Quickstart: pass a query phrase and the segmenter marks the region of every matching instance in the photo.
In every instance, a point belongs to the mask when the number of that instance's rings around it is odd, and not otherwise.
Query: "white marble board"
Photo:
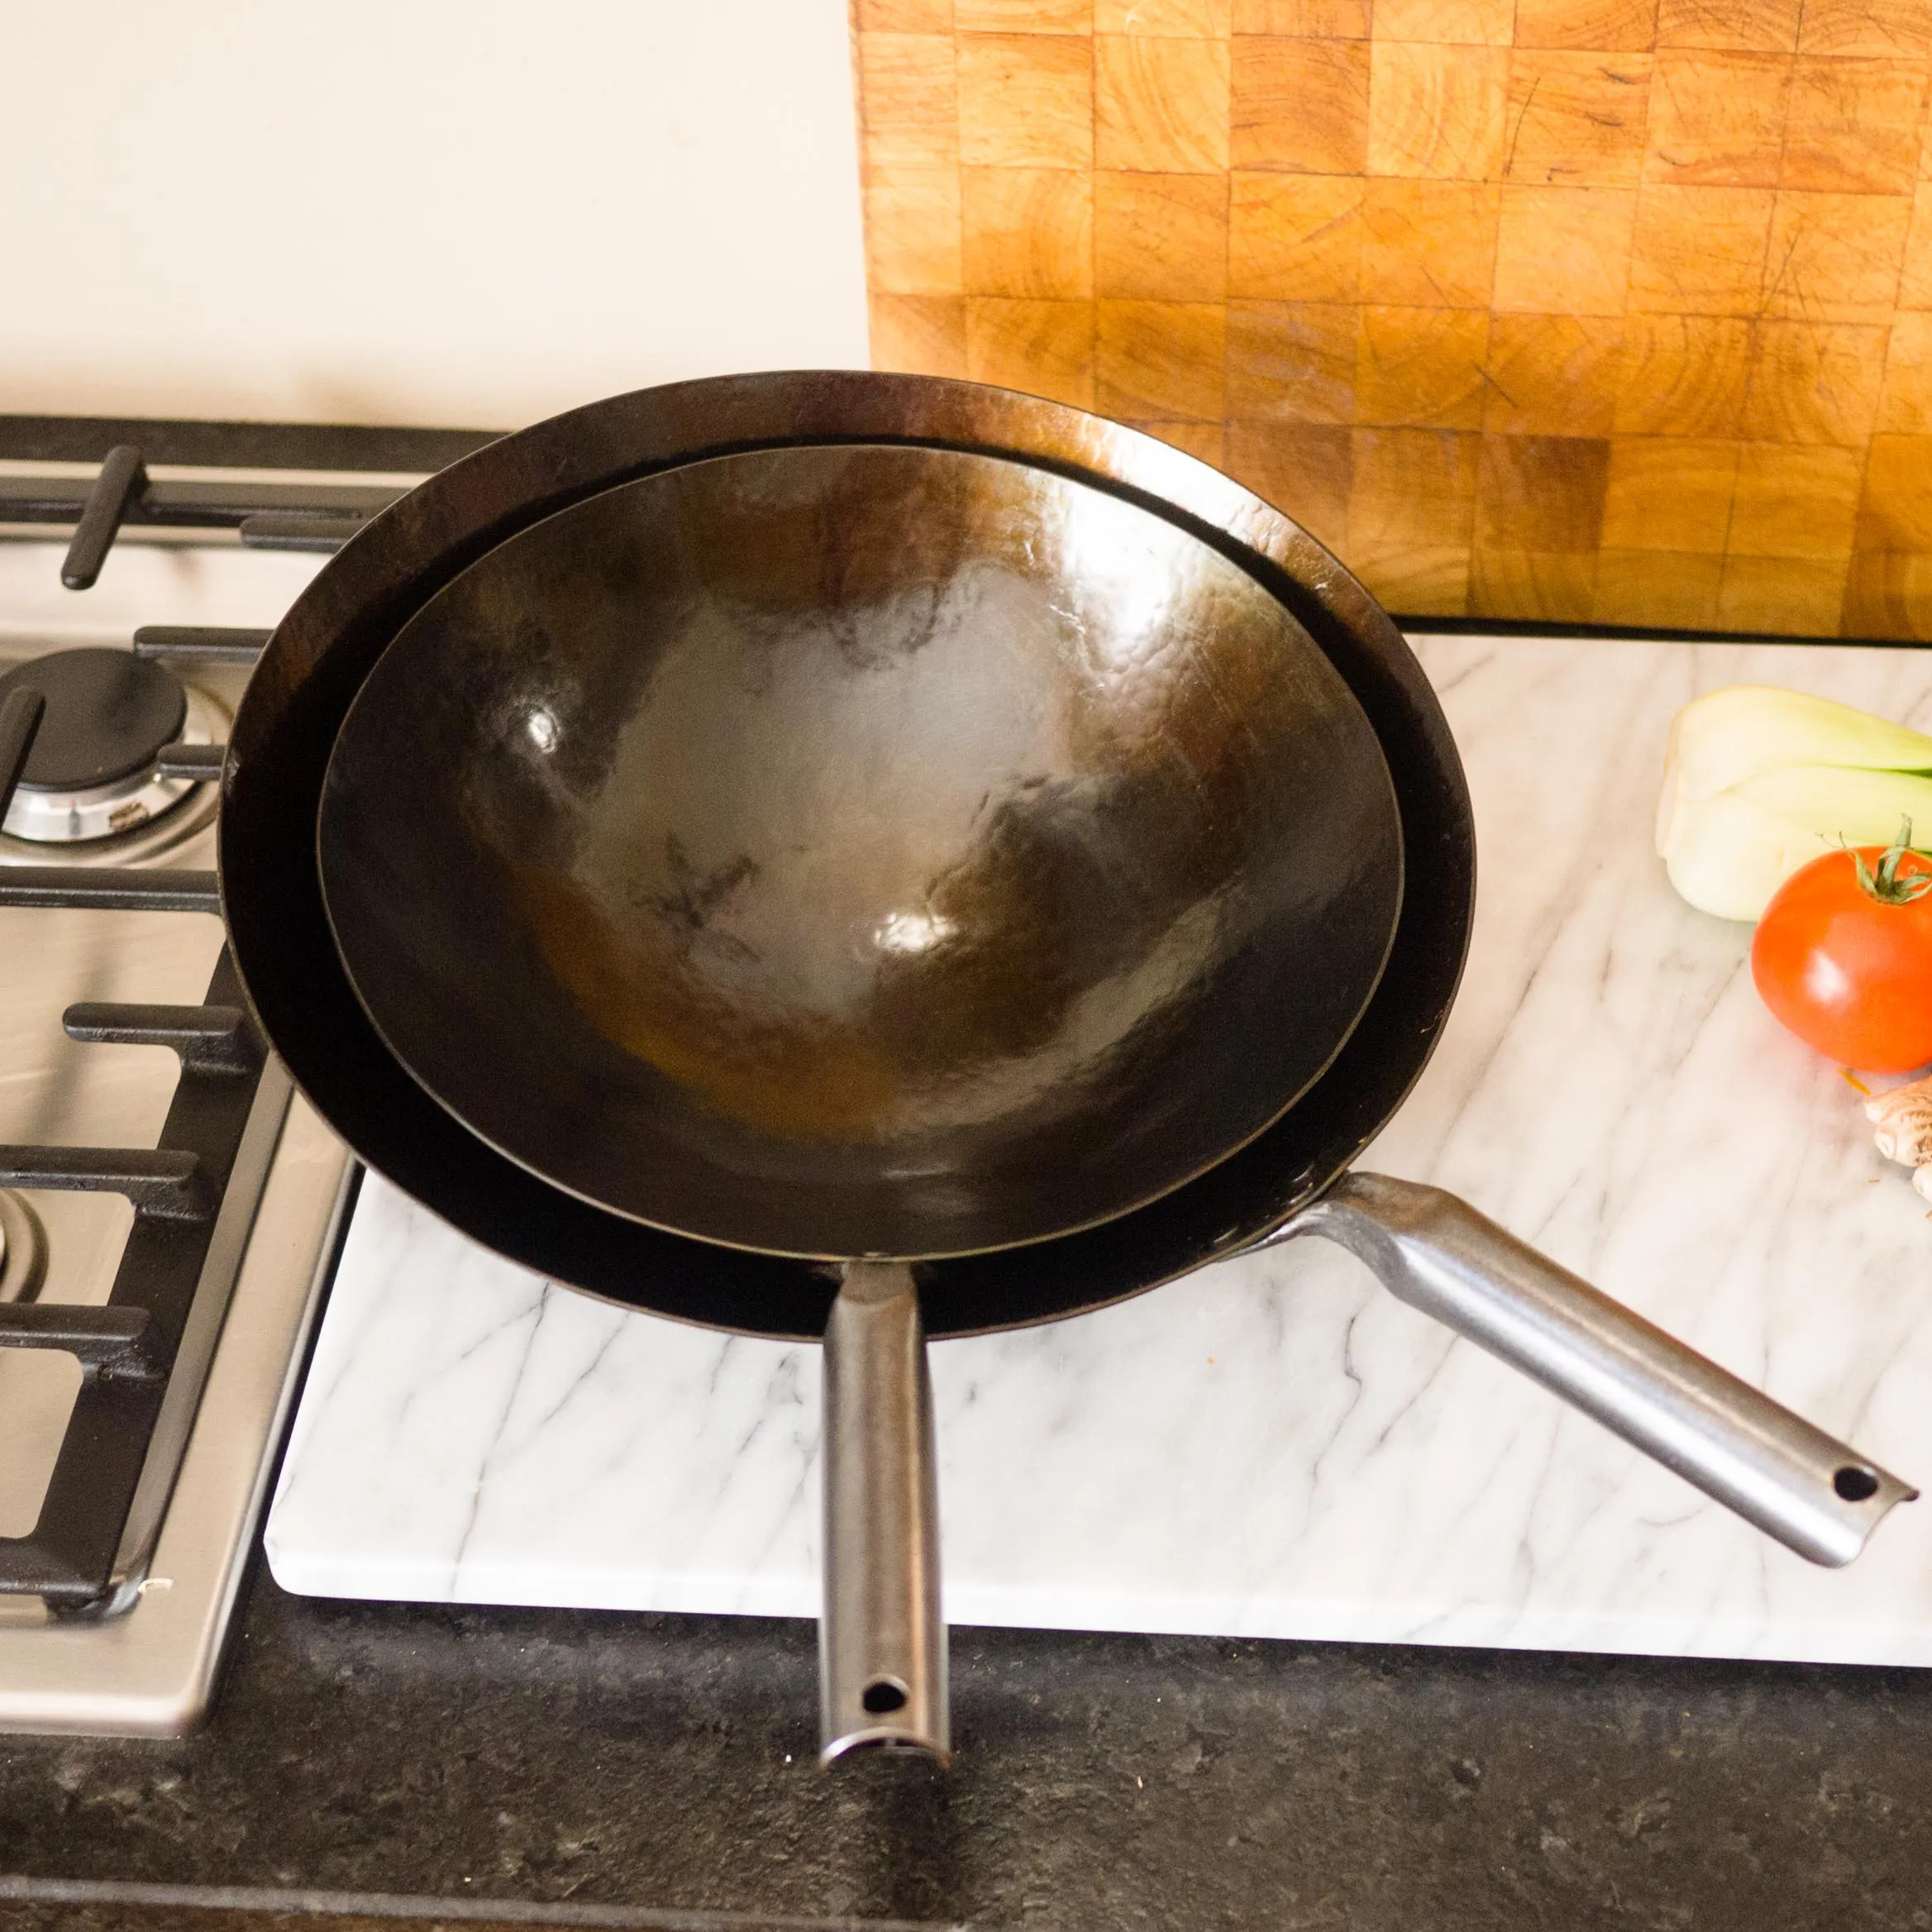
[[[933,1348],[947,1615],[952,1622],[1932,1664],[1932,1499],[1897,1509],[1851,1569],[1825,1572],[1784,1552],[1551,1397],[1395,1301],[1343,1252],[1312,1240],[1218,1267],[1098,1315]],[[1905,1476],[1932,1486],[1932,1223],[1903,1170],[1882,1162],[1845,1080],[1773,1025],[1750,987],[1747,931],[1678,902],[1652,852],[1651,824],[1667,722],[1697,692],[1733,681],[1776,682],[1834,696],[1932,729],[1932,651],[1433,638],[1419,646],[1463,750],[1475,800],[1481,870],[1475,942],[1454,1016],[1423,1080],[1363,1164],[1440,1183]],[[266,1536],[274,1575],[291,1591],[339,1596],[791,1615],[817,1611],[818,1352],[723,1336],[618,1310],[555,1287],[476,1248],[373,1176],[366,1183],[323,1325]]]

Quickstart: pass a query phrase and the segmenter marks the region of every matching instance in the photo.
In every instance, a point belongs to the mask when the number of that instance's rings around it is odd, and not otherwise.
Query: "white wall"
[[[0,410],[515,426],[602,394],[682,375],[763,367],[864,364],[864,270],[844,0],[0,0]]]

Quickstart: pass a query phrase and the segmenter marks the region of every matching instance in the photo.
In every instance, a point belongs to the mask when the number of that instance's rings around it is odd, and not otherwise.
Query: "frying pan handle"
[[[821,1625],[822,1765],[861,1745],[923,1748],[945,1763],[950,1760],[946,1631],[940,1611],[936,1464],[930,1388],[923,1335],[912,1272],[904,1263],[849,1262],[823,1338],[824,1566]]]
[[[1314,1233],[1340,1243],[1367,1264],[1395,1295],[1529,1376],[1802,1556],[1834,1567],[1854,1558],[1887,1511],[1918,1492],[1554,1263],[1450,1194],[1429,1186],[1354,1171],[1282,1230],[1282,1237]]]

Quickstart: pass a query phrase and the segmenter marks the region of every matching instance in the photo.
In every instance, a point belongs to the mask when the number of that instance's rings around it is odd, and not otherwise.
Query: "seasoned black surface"
[[[1123,1215],[1197,1177],[1278,1120],[1333,1062],[1377,987],[1402,909],[1403,835],[1398,800],[1375,728],[1320,646],[1275,593],[1175,521],[1039,465],[956,450],[847,444],[759,449],[655,473],[539,521],[480,558],[417,613],[368,673],[332,751],[315,838],[329,921],[356,996],[398,1062],[491,1147],[586,1202],[689,1237],[789,1256],[944,1257],[1038,1242]]]
[[[0,1744],[0,1871],[73,1877],[619,1904],[643,1908],[968,1922],[976,1926],[1347,1928],[1348,1932],[1494,1932],[1499,1928],[1917,1929],[1932,1927],[1932,1673],[965,1630],[953,1637],[957,1770],[946,1781],[920,1760],[861,1759],[828,1777],[813,1763],[813,1631],[804,1623],[331,1605],[287,1598],[261,1577],[217,1718],[204,1734],[176,1744],[12,1739]],[[155,1925],[152,1912],[6,1906],[3,1923],[78,1928]]]

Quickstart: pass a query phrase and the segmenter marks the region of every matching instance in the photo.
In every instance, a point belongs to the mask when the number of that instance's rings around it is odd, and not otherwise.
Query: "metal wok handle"
[[[1857,1556],[1882,1515],[1918,1492],[1520,1242],[1454,1196],[1434,1188],[1371,1174],[1350,1173],[1275,1238],[1314,1234],[1338,1242],[1365,1262],[1397,1297],[1535,1379],[1801,1555],[1822,1565],[1841,1566]]]
[[[923,1335],[911,1270],[902,1263],[849,1262],[825,1333],[823,1354],[823,1596],[820,1624],[823,1764],[860,1745],[923,1748],[946,1763],[950,1758],[946,1632],[940,1610],[936,1464],[931,1398]]]

